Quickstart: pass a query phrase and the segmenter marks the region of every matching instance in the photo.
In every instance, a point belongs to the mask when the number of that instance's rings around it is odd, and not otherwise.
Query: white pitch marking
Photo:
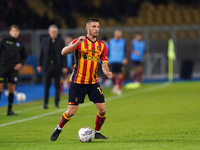
[[[162,84],[157,86],[147,88],[139,91],[135,91],[135,93],[128,93],[117,96],[114,96],[106,99],[106,102],[109,101],[115,100],[121,98],[126,97],[133,94],[137,94],[153,91],[164,88],[170,85],[171,84],[167,82],[167,83]],[[31,117],[15,121],[7,123],[1,124],[0,123],[0,127],[4,127],[5,126],[14,124],[23,122],[36,119],[47,116],[61,112],[66,111],[66,107],[65,109],[61,109],[53,112],[51,112],[44,114]],[[88,106],[93,105],[93,103],[87,103],[80,105],[79,108],[83,107],[87,107]]]

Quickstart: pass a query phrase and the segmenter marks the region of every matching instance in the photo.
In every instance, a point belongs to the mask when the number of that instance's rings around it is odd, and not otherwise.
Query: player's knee
[[[67,116],[67,117],[71,117],[74,116],[76,112],[74,111],[68,111]]]
[[[15,89],[15,85],[13,84],[8,84],[8,89],[9,93],[14,93]]]
[[[102,108],[100,110],[99,108],[99,113],[102,117],[103,116],[106,114],[106,108]]]
[[[75,109],[71,109],[69,110],[68,110],[66,114],[68,116],[66,117],[70,117],[74,116],[77,110]]]

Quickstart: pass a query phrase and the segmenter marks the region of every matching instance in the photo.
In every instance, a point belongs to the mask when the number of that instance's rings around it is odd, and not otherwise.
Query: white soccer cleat
[[[113,89],[112,90],[111,89],[112,93],[116,93],[118,89],[118,85],[114,85]]]
[[[121,95],[122,93],[122,92],[119,88],[116,92],[117,95]]]

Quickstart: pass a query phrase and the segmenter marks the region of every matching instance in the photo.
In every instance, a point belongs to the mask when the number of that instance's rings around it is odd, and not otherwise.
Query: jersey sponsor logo
[[[20,45],[20,43],[17,42],[16,45],[18,48]]]
[[[95,54],[95,50],[91,50],[92,53]]]
[[[98,62],[99,60],[99,58],[95,56],[87,55],[85,55],[84,54],[83,59],[88,60],[94,61]]]
[[[99,53],[100,53],[100,51],[90,50],[85,50],[86,54],[88,52],[92,52],[92,54]]]
[[[12,46],[13,42],[11,41],[6,41],[7,44],[11,44]]]

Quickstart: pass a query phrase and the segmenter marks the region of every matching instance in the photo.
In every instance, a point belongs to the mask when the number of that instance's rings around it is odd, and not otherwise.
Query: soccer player
[[[99,58],[101,58],[102,64],[102,69],[104,73],[108,78],[112,78],[112,72],[110,72],[108,67],[107,52],[107,48],[105,44],[97,39],[99,31],[100,25],[98,19],[89,19],[86,23],[87,36],[82,36],[72,41],[70,45],[63,48],[62,55],[67,55],[74,51],[75,59],[75,66],[70,80],[71,80],[69,88],[68,111],[64,112],[58,125],[51,135],[51,141],[56,141],[64,126],[72,117],[76,113],[79,104],[84,103],[84,99],[87,93],[89,98],[96,106],[97,110],[97,114],[95,124],[95,139],[108,139],[99,132],[106,118],[106,110],[104,97],[98,81],[96,72],[98,67]]]
[[[143,71],[142,64],[141,64],[143,60],[145,52],[145,43],[143,39],[143,37],[141,33],[137,33],[135,36],[135,40],[134,38],[131,42],[131,50],[130,59],[132,60],[133,64],[134,82],[140,82],[140,84],[143,80],[142,75],[143,77]]]
[[[9,32],[10,36],[11,37],[3,38],[0,44],[0,88],[0,97],[3,90],[4,84],[5,79],[8,78],[8,93],[9,91],[8,100],[8,108],[7,115],[17,115],[12,110],[13,103],[14,97],[15,86],[17,82],[18,78],[18,71],[22,66],[25,63],[27,56],[23,42],[22,42],[18,39],[19,33],[20,35],[19,27],[16,25],[12,25]]]
[[[112,90],[112,92],[117,94],[119,95],[122,93],[121,88],[122,90],[123,80],[123,74],[122,69],[123,65],[127,64],[128,60],[127,55],[128,45],[127,47],[126,41],[123,37],[122,39],[122,31],[120,30],[115,30],[114,33],[114,37],[109,40],[108,58],[111,68],[112,73],[113,71],[113,77],[112,79],[114,86]],[[117,79],[117,73],[118,75],[118,82]]]

